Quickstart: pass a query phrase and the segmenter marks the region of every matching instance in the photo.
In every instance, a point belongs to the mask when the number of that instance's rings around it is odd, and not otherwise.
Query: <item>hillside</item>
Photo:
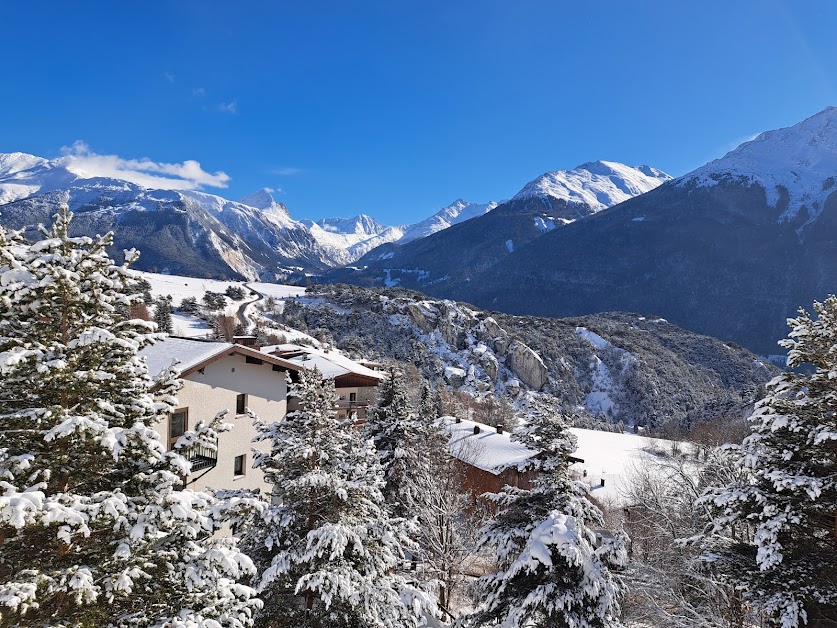
[[[564,319],[522,317],[481,311],[457,302],[435,300],[401,289],[371,289],[340,285],[309,287],[304,300],[286,302],[281,322],[316,336],[330,336],[345,351],[380,359],[392,359],[415,364],[426,377],[478,395],[493,394],[512,399],[520,409],[543,405],[606,420],[655,427],[686,427],[698,419],[742,415],[746,407],[759,396],[762,386],[776,371],[742,348],[683,330],[665,321],[624,313],[611,313]]]

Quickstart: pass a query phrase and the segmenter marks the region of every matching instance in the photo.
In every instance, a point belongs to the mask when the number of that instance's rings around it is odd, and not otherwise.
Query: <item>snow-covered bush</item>
[[[242,584],[255,569],[249,558],[238,550],[233,539],[212,539],[221,524],[212,514],[215,503],[212,495],[179,489],[190,465],[179,454],[166,451],[152,427],[176,406],[176,382],[166,377],[153,382],[137,350],[154,340],[150,324],[124,317],[138,297],[128,267],[115,265],[106,252],[112,238],[69,237],[70,214],[64,205],[41,241],[30,244],[18,233],[0,229],[0,625],[55,626],[248,626],[257,601],[251,588]],[[134,252],[125,252],[128,263],[137,257]]]

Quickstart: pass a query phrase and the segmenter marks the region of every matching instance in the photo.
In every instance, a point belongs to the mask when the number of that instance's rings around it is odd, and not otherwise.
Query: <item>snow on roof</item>
[[[154,378],[165,369],[176,363],[177,371],[181,373],[196,365],[233,348],[235,344],[224,342],[202,341],[176,337],[168,337],[140,350],[139,355],[146,358],[150,375]]]
[[[572,464],[570,468],[576,471],[590,491],[591,495],[602,501],[620,504],[626,503],[625,491],[633,469],[654,460],[678,447],[688,451],[692,445],[633,434],[607,432],[570,427],[570,432],[577,438],[578,446],[573,456],[582,460]],[[478,422],[462,419],[458,424],[453,417],[448,416],[439,420],[451,435],[449,446],[452,454],[467,463],[498,476],[507,467],[519,467],[538,453],[511,439],[509,432],[497,433],[496,428]],[[474,434],[474,427],[480,427],[480,433]],[[601,480],[605,480],[605,485],[601,486]]]
[[[287,344],[266,346],[260,349],[264,352],[280,356],[288,361],[296,363],[309,370],[316,368],[327,378],[333,378],[352,373],[381,381],[387,378],[385,373],[373,370],[349,358],[335,350],[325,351],[311,347],[285,343]],[[301,355],[286,358],[283,354],[292,354],[300,351]]]
[[[498,476],[506,467],[517,467],[539,453],[511,440],[508,431],[498,435],[496,428],[480,423],[464,419],[457,423],[453,417],[448,416],[440,419],[444,428],[450,433],[449,447],[452,454],[456,457],[473,466],[489,472]],[[478,434],[473,433],[476,426],[480,429]]]

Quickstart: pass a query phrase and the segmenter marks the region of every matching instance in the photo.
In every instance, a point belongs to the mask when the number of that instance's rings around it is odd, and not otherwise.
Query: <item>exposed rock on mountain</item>
[[[638,423],[660,428],[667,425],[684,427],[701,418],[741,416],[746,406],[760,395],[761,386],[775,374],[775,369],[742,348],[682,330],[664,321],[620,312],[568,319],[548,319],[487,313],[456,302],[436,300],[401,289],[371,289],[340,285],[310,287],[305,301],[285,303],[284,323],[301,330],[327,329],[340,347],[349,350],[361,348],[367,357],[414,362],[425,376],[483,395],[492,394],[510,398],[520,407],[543,404],[615,422]]]

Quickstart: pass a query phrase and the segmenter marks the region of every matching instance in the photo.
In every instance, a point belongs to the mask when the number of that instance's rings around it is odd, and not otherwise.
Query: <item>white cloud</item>
[[[205,96],[206,92],[205,88],[202,87],[192,88],[192,95],[195,97],[201,98]]]
[[[169,72],[165,72],[164,75],[165,79],[170,83],[175,83],[176,77],[175,75]]]
[[[232,114],[236,114],[238,106],[235,99],[229,102],[223,102],[218,105],[218,110],[224,113]]]
[[[277,167],[269,170],[269,173],[280,176],[292,176],[300,174],[303,172],[303,169],[294,167]]]
[[[226,188],[231,178],[221,170],[211,174],[203,170],[199,162],[192,160],[187,160],[181,163],[162,163],[146,159],[125,159],[115,155],[100,155],[92,151],[87,144],[79,140],[70,147],[61,148],[64,155],[60,160],[68,170],[83,177],[105,177],[125,180],[148,188],[184,190],[191,189],[200,189],[204,187]]]

